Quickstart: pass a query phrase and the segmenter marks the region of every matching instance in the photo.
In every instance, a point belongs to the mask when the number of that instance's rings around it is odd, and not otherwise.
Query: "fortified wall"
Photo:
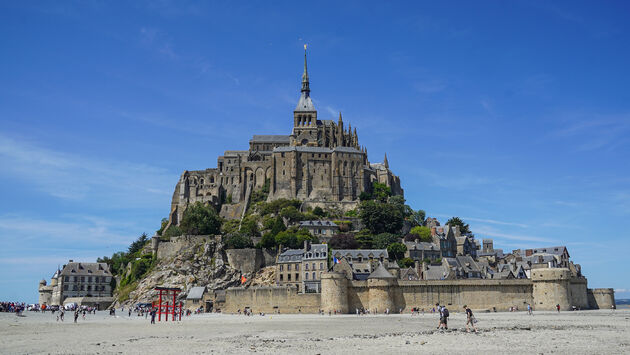
[[[586,278],[570,278],[570,270],[562,268],[538,269],[533,272],[532,279],[495,280],[489,279],[469,280],[405,281],[391,277],[375,278],[359,281],[347,279],[344,273],[334,272],[322,273],[321,286],[321,294],[302,294],[294,287],[231,288],[227,290],[224,312],[230,313],[248,307],[255,312],[279,313],[315,313],[321,310],[325,312],[354,313],[356,309],[364,308],[373,313],[384,313],[388,308],[390,312],[409,312],[415,307],[430,309],[437,303],[445,305],[454,310],[461,309],[465,304],[474,309],[504,311],[514,306],[525,309],[529,302],[536,310],[555,310],[556,304],[560,305],[562,310],[569,310],[574,306],[584,309],[591,308],[610,308],[614,303],[614,291],[610,289],[588,289]]]

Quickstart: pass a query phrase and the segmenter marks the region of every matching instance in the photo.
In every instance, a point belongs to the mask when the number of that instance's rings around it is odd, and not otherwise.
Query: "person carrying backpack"
[[[449,315],[449,311],[447,307],[446,309],[446,306],[443,306],[442,309],[442,319],[443,317],[442,323],[444,327],[444,329],[448,329],[447,323]]]
[[[476,320],[474,316],[473,315],[472,310],[466,305],[462,306],[465,310],[467,316],[466,329],[467,332],[470,332],[469,325],[472,326],[472,327],[476,334],[478,332],[476,327],[475,324]]]

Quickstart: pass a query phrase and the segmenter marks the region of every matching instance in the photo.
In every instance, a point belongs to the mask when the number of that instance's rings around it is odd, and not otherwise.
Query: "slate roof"
[[[309,112],[316,111],[316,110],[310,97],[302,93],[302,94],[295,109],[295,111],[302,112]]]
[[[385,279],[396,278],[388,272],[382,264],[380,264],[368,277],[368,279]]]
[[[194,300],[198,300],[202,298],[203,295],[206,290],[206,287],[192,287],[188,293],[186,300],[187,299]]]
[[[108,265],[105,263],[91,263],[73,262],[69,262],[63,269],[61,272],[61,276],[81,275],[94,276],[111,276]]]
[[[334,151],[341,152],[356,153],[358,154],[363,153],[355,148],[351,147],[338,146],[334,148]]]
[[[386,249],[361,249],[343,250],[332,250],[332,254],[335,256],[339,255],[340,256],[345,257],[349,255],[351,259],[356,259],[360,256],[363,258],[367,258],[371,255],[376,258],[380,258],[381,256],[384,258],[388,258],[388,253]]]
[[[301,249],[288,249],[279,255],[278,260],[278,262],[297,262],[301,261],[304,253],[305,252]]]
[[[337,227],[337,226],[334,222],[327,220],[310,220],[308,221],[300,221],[299,224],[300,227],[323,226],[332,227]]]
[[[250,142],[265,143],[290,143],[290,136],[286,135],[254,135]]]
[[[295,151],[299,152],[318,153],[332,153],[332,150],[328,148],[321,147],[299,146],[283,146],[281,147],[277,147],[272,150],[275,152],[290,152]]]
[[[424,271],[424,278],[427,280],[439,280],[444,279],[446,275],[444,274],[448,274],[443,265],[429,265],[426,271]]]
[[[326,259],[327,257],[328,246],[325,244],[312,244],[311,243],[310,248],[307,252],[303,254],[303,258],[306,259]]]
[[[563,255],[566,250],[568,255],[568,252],[566,246],[551,246],[553,247],[536,248],[532,249],[533,254],[544,254]]]
[[[435,251],[439,251],[439,247],[435,244],[434,243],[422,242],[417,242],[419,243],[413,242],[404,242],[404,243],[408,249],[409,250],[424,250]]]

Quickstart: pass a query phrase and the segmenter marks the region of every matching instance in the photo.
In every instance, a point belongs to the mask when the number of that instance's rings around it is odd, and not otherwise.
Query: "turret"
[[[393,289],[396,283],[396,278],[388,272],[382,264],[380,264],[375,271],[370,274],[368,278],[368,288],[369,308],[372,313],[384,313],[388,310],[393,313],[395,309]]]
[[[348,281],[344,273],[339,272],[329,272],[321,274],[321,309],[325,312],[329,312],[348,313],[349,309],[348,302]]]
[[[555,310],[558,304],[561,310],[570,310],[572,305],[571,297],[569,292],[570,270],[565,268],[540,268],[531,270],[531,279],[533,282],[533,289],[532,293],[535,310]]]

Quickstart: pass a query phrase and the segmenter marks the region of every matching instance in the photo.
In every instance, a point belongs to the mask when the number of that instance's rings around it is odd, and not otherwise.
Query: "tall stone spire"
[[[302,85],[301,92],[307,96],[310,96],[309,77],[308,78],[307,65],[307,55],[306,48],[307,50],[307,46],[305,43],[304,48],[304,52],[305,50],[304,57],[304,71],[302,77]]]
[[[383,163],[385,167],[389,169],[389,166],[387,156],[385,152],[384,161]]]
[[[303,46],[305,51],[304,56],[304,71],[302,76],[302,80],[301,95],[295,110],[295,112],[315,112],[316,110],[310,97],[310,92],[309,79],[307,70],[306,45]],[[316,117],[313,118],[316,119]]]

